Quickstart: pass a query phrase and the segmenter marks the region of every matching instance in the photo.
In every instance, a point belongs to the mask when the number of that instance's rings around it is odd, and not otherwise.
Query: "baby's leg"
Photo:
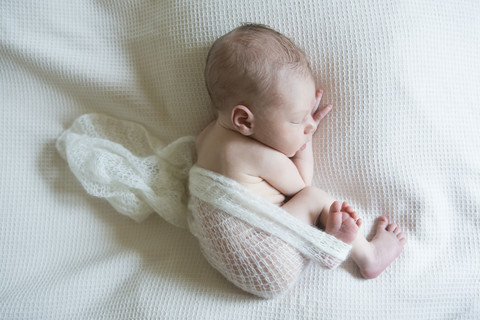
[[[308,224],[314,225],[322,211],[324,207],[322,202],[319,198],[320,190],[313,187],[306,187],[300,191],[292,197],[289,201],[282,205],[282,208],[288,212],[295,217]]]
[[[355,240],[361,223],[357,215],[350,206],[344,202],[341,206],[336,200],[332,205],[332,199],[328,194],[321,190],[313,187],[306,187],[299,192],[295,196],[281,207],[294,216],[308,224],[317,226],[323,229],[328,233],[340,240],[350,244]]]
[[[377,277],[382,272],[400,255],[406,242],[406,237],[400,228],[395,224],[388,224],[387,218],[383,216],[379,218],[376,233],[373,239],[369,243],[365,238],[362,232],[358,232],[361,221],[358,216],[349,205],[345,203],[341,204],[336,201],[332,201],[330,196],[321,190],[313,187],[306,187],[299,192],[282,207],[288,212],[299,219],[311,225],[323,226],[326,232],[347,243],[352,243],[352,249],[351,257],[358,266],[363,277],[369,279]],[[332,204],[326,208],[326,203]]]

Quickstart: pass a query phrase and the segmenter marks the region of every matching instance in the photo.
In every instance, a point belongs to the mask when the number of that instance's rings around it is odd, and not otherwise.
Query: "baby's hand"
[[[317,125],[317,128],[321,120],[331,111],[333,107],[330,104],[325,106],[321,109],[319,109],[320,102],[323,95],[323,90],[319,89],[317,89],[316,94],[316,104],[313,115],[313,118]]]

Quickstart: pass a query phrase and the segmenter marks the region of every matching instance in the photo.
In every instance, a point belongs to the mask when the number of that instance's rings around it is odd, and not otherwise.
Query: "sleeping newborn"
[[[379,275],[401,252],[406,241],[404,234],[396,224],[389,224],[385,216],[380,217],[374,239],[368,243],[359,230],[361,222],[356,212],[345,202],[340,203],[323,191],[311,186],[313,166],[312,138],[321,119],[331,110],[331,106],[319,108],[322,91],[316,90],[312,72],[304,53],[290,40],[283,35],[263,25],[244,25],[219,38],[210,49],[205,70],[205,77],[208,91],[218,115],[217,119],[204,129],[196,140],[197,166],[230,178],[282,208],[304,223],[318,227],[340,240],[353,246],[352,257],[364,278],[373,278]]]

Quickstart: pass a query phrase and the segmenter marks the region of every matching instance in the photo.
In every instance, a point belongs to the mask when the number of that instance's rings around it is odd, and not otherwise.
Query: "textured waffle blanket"
[[[334,268],[347,257],[351,246],[344,243],[318,229],[301,222],[279,207],[269,202],[231,179],[195,166],[195,138],[190,136],[180,138],[169,144],[165,144],[150,134],[141,125],[98,114],[87,114],[79,118],[57,139],[57,148],[88,194],[108,200],[117,211],[140,222],[154,211],[176,227],[187,228],[198,238],[205,258],[230,281],[245,291],[267,298],[276,296],[284,292],[293,285],[308,261],[313,260],[328,268]]]

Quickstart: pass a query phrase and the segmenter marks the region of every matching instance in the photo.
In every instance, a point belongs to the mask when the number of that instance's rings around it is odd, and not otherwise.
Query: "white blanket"
[[[186,228],[188,223],[190,231],[198,238],[206,259],[229,280],[243,290],[265,298],[275,297],[286,292],[296,281],[309,258],[331,269],[336,267],[348,256],[351,246],[322,231],[305,224],[231,179],[196,166],[195,138],[190,136],[180,138],[167,145],[153,136],[141,125],[99,114],[87,114],[78,118],[69,129],[62,133],[57,142],[57,149],[87,192],[91,195],[106,199],[119,212],[139,222],[154,212],[177,227]]]
[[[148,1],[53,0],[45,1],[0,0],[0,138],[0,319],[322,319],[479,319],[480,309],[480,63],[480,3],[475,0],[408,1],[314,0],[285,1],[215,0],[196,1],[176,0]],[[402,226],[409,240],[403,253],[377,280],[362,280],[351,260],[332,271],[310,263],[294,288],[278,299],[260,300],[234,287],[205,261],[196,238],[153,214],[140,224],[118,214],[107,202],[88,196],[55,149],[55,140],[83,113],[101,113],[142,124],[161,141],[170,142],[182,136],[195,135],[214,118],[202,77],[206,52],[214,39],[243,22],[266,23],[294,39],[310,56],[318,86],[324,89],[324,102],[333,104],[334,110],[323,120],[314,139],[315,165],[315,184],[338,199],[349,201],[363,219],[367,235],[381,213]]]

